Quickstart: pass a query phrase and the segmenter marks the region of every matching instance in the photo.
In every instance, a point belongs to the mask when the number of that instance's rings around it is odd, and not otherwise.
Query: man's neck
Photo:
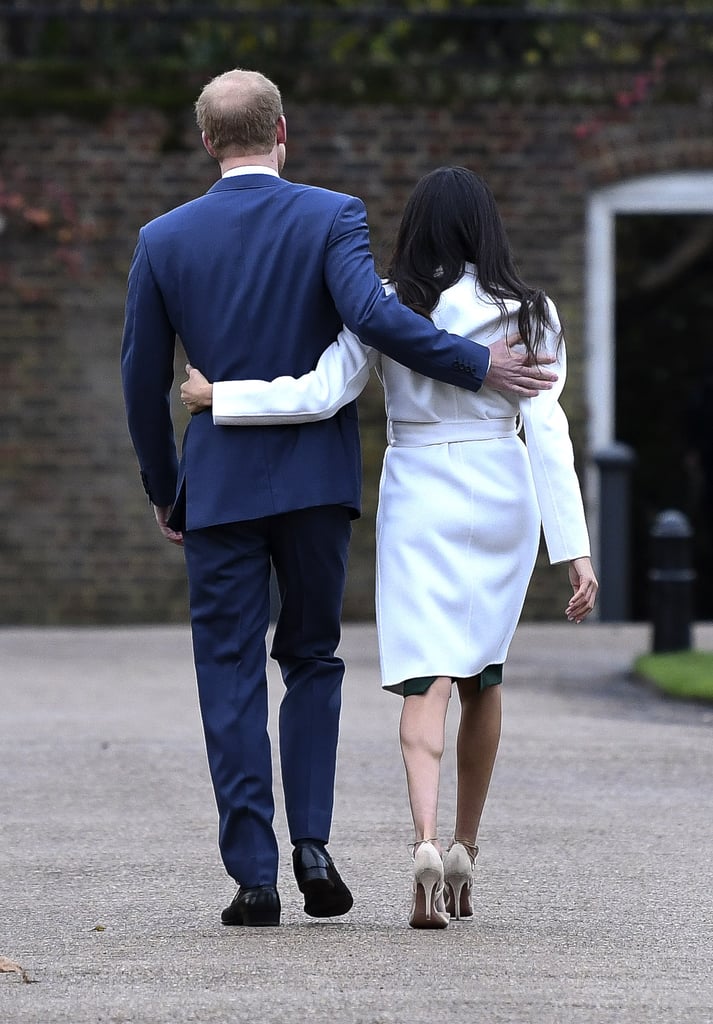
[[[277,158],[276,152],[268,154],[253,155],[238,157],[226,157],[220,164],[221,174],[225,174],[227,171],[246,166],[255,167],[262,167],[269,168],[274,171],[278,171]]]

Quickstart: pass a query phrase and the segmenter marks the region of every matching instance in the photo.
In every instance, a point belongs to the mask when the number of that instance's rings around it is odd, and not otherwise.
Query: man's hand
[[[504,338],[490,346],[491,362],[484,382],[492,389],[522,397],[536,397],[540,391],[551,389],[553,383],[557,381],[557,375],[543,368],[557,361],[552,356],[542,356],[536,365],[526,353],[516,354],[512,353],[512,347],[517,344],[517,340],[509,342]]]
[[[172,508],[171,506],[161,507],[153,505],[155,518],[161,532],[166,539],[179,546],[183,544],[183,537],[182,533],[174,530],[168,526],[168,521]]]
[[[185,369],[189,379],[181,385],[180,391],[182,403],[192,415],[212,406],[212,384],[196,369],[187,363]]]
[[[565,613],[569,621],[580,623],[593,610],[598,589],[598,583],[589,557],[581,557],[571,561],[569,565],[569,579],[574,593],[567,606]]]

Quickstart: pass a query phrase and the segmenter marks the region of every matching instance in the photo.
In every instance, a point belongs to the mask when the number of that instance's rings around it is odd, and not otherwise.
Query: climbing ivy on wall
[[[479,2],[475,0],[411,0],[380,8],[339,0],[325,0],[321,4],[285,5],[275,0],[207,0],[193,3],[145,2],[141,0],[70,0],[54,5],[27,0],[21,6],[0,2],[0,96],[8,110],[67,109],[94,115],[117,103],[183,109],[209,74],[236,65],[258,67],[276,78],[293,99],[348,101],[435,102],[470,96],[501,98],[554,96],[567,100],[596,99],[612,88],[611,76],[619,72],[647,72],[658,63],[692,70],[708,62],[713,54],[713,14],[708,3],[680,2],[675,8],[652,9],[646,0],[618,0],[614,10],[590,11],[587,3],[562,0],[554,11],[544,0]],[[695,90],[701,76],[684,86]],[[591,69],[602,71],[599,82]]]

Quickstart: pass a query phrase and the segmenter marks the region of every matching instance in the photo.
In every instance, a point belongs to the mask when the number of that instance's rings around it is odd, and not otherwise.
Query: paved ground
[[[0,1024],[154,1024],[329,1021],[364,1024],[456,1022],[708,1024],[713,1018],[713,900],[711,896],[713,709],[665,700],[626,677],[633,656],[649,648],[646,626],[521,626],[507,671],[504,736],[482,834],[476,918],[439,932],[414,932],[405,925],[409,899],[408,814],[396,734],[400,700],[378,689],[374,632],[369,626],[348,626],[343,646],[348,665],[333,855],[356,895],[355,910],[342,920],[318,922],[305,918],[290,872],[282,811],[277,815],[285,856],[281,882],[285,924],[278,930],[225,929],[218,914],[233,893],[215,851],[215,819],[196,707],[188,632],[182,628],[34,631],[0,630],[0,953],[23,965],[34,984],[0,973]],[[453,805],[453,764],[450,755],[444,768],[443,835],[448,835]],[[713,649],[713,626],[697,630],[696,645]]]

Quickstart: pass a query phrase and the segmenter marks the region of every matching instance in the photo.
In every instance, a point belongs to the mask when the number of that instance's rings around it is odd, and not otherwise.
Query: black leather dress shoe
[[[349,911],[353,904],[352,894],[341,878],[323,843],[303,839],[296,844],[292,854],[294,872],[298,886],[305,898],[304,910],[309,916],[321,918],[343,915]]]
[[[231,904],[222,911],[221,918],[223,925],[240,925],[257,927],[266,926],[277,926],[280,922],[281,905],[277,889],[273,886],[261,886],[252,888],[239,888]]]

